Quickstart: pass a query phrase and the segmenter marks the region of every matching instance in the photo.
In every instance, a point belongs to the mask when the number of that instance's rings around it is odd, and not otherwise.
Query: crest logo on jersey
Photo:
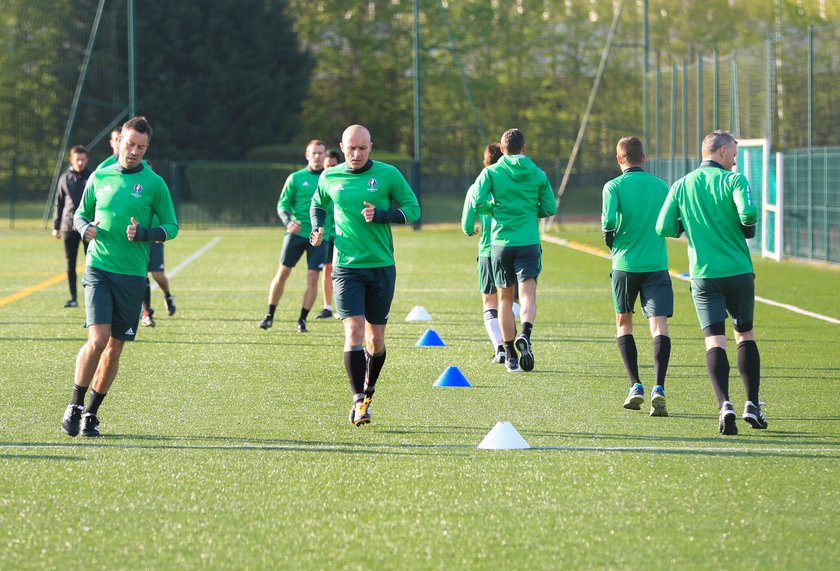
[[[334,188],[334,190],[338,191],[343,190],[343,185],[339,183]]]
[[[306,187],[310,186],[309,182],[308,181],[304,181],[302,184],[302,186]]]
[[[378,190],[377,187],[377,180],[373,178],[368,180],[368,192],[374,192]]]
[[[132,196],[136,198],[142,197],[141,196],[143,191],[143,187],[139,184],[135,184],[133,188]]]

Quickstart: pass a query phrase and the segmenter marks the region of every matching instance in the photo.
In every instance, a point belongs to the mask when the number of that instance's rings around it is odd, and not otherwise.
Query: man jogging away
[[[616,315],[616,338],[619,352],[630,380],[630,389],[623,406],[627,409],[640,410],[644,397],[644,387],[640,379],[636,344],[633,332],[633,314],[635,310],[636,299],[640,297],[642,313],[648,320],[653,343],[654,386],[651,395],[650,416],[668,416],[664,386],[671,350],[667,319],[672,316],[674,303],[665,239],[656,233],[655,223],[668,191],[667,184],[662,180],[645,172],[642,168],[646,159],[641,141],[635,137],[624,137],[617,142],[616,157],[623,174],[607,182],[603,189],[601,223],[606,244],[612,251],[612,294]]]
[[[531,336],[536,314],[537,279],[541,270],[541,255],[539,219],[554,214],[556,210],[554,195],[547,176],[525,154],[525,135],[516,128],[505,131],[500,140],[503,156],[498,162],[484,169],[475,182],[475,209],[477,214],[492,214],[491,257],[495,284],[499,294],[498,313],[506,355],[506,368],[508,372],[531,371],[535,365]],[[519,286],[521,333],[514,342],[515,324],[512,306],[517,282]]]
[[[732,320],[737,348],[737,365],[746,393],[746,400],[742,418],[755,429],[764,429],[768,426],[759,402],[760,358],[754,334],[754,312],[755,298],[753,265],[745,238],[754,237],[758,211],[753,201],[746,176],[732,171],[737,161],[737,141],[729,132],[715,131],[705,136],[702,145],[703,161],[699,167],[672,185],[657,220],[656,229],[661,236],[677,236],[684,227],[688,242],[692,295],[700,324],[705,337],[707,371],[717,400],[720,434],[737,435],[736,414],[729,395],[730,366],[726,349],[725,321],[728,313]]]

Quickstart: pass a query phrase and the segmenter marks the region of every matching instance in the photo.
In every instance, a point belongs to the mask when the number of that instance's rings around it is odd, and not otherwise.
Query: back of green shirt
[[[753,268],[749,250],[739,224],[752,225],[757,221],[758,211],[752,200],[750,188],[747,179],[741,174],[728,171],[710,161],[704,161],[700,167],[674,183],[671,187],[656,223],[656,231],[662,236],[676,236],[678,232],[678,219],[682,221],[688,241],[691,278],[715,278],[752,273]]]
[[[124,275],[145,276],[149,259],[148,242],[130,242],[125,232],[133,217],[142,225],[148,227],[160,226],[165,230],[168,240],[175,238],[179,230],[174,208],[168,187],[161,177],[145,166],[134,172],[127,173],[117,164],[96,170],[89,179],[82,198],[81,206],[77,209],[74,220],[75,228],[80,229],[95,221],[99,222],[96,236],[90,243],[87,253],[86,264],[91,267]],[[155,214],[160,220],[160,224],[154,225],[153,220]]]
[[[615,237],[612,249],[612,269],[630,272],[651,272],[669,269],[665,239],[657,234],[655,227],[657,218],[668,193],[668,186],[664,181],[638,168],[633,168],[626,171],[620,176],[607,182],[603,189],[603,196],[601,220],[602,229],[606,231],[615,230]]]
[[[285,211],[292,220],[297,221],[301,226],[297,234],[307,238],[311,232],[311,225],[309,217],[309,211],[312,197],[316,189],[321,172],[312,172],[307,167],[292,173],[287,177],[277,204],[278,214]]]
[[[535,245],[540,243],[539,218],[550,216],[555,213],[556,207],[553,192],[546,174],[524,155],[504,155],[498,162],[484,169],[476,180],[475,209],[478,214],[490,214],[493,220],[491,232],[492,238],[492,245],[513,246]]]
[[[475,185],[471,185],[466,194],[462,214],[462,230],[468,235],[473,235],[475,224],[477,218],[481,227],[478,244],[478,257],[491,257],[491,238],[492,217],[488,214],[477,215],[474,204],[475,196]]]
[[[362,212],[366,202],[373,204],[378,210],[390,210],[392,200],[396,203],[403,214],[406,222],[416,221],[420,215],[419,203],[413,191],[399,170],[388,164],[371,160],[371,168],[360,173],[349,172],[343,164],[323,171],[311,203],[313,209],[321,208],[327,212],[334,208],[335,242],[336,255],[333,262],[336,267],[359,268],[394,266],[393,241],[390,225],[365,221]]]

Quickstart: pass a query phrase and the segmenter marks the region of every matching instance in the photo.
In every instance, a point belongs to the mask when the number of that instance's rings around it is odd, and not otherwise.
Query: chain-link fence
[[[697,166],[701,159],[701,143],[705,133],[718,129],[728,130],[740,139],[765,141],[771,151],[782,153],[784,177],[782,183],[783,208],[779,219],[771,222],[783,226],[781,252],[785,255],[840,263],[840,249],[837,242],[840,226],[840,170],[836,162],[840,152],[840,52],[840,26],[834,25],[776,34],[762,44],[724,54],[700,54],[693,60],[658,68],[647,77],[652,86],[647,104],[651,110],[647,146],[650,171],[670,184]],[[758,172],[746,173],[759,199],[763,196],[776,197],[775,156],[771,153]],[[762,251],[762,244],[757,241],[752,244],[756,251]]]

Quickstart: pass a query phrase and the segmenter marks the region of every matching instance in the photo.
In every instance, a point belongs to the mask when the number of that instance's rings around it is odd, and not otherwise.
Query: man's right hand
[[[52,236],[56,239],[60,239],[60,231],[56,229],[53,229],[52,232]]]
[[[292,220],[286,227],[287,231],[294,234],[300,231],[301,227],[301,223],[296,220]]]
[[[315,227],[311,233],[309,238],[310,244],[317,247],[322,243],[323,237],[323,227]]]
[[[85,242],[89,242],[96,238],[97,231],[97,227],[100,222],[98,220],[91,223],[85,231],[84,238]]]

